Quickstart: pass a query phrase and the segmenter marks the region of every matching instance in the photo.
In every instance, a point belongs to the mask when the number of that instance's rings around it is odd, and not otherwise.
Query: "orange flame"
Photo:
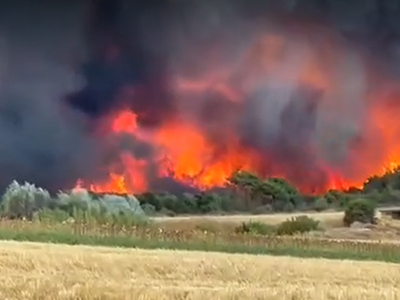
[[[126,110],[128,111],[122,111],[117,117],[114,121],[112,125],[112,131],[116,133],[116,134],[123,133],[135,134],[137,130],[138,126],[137,125],[137,116],[133,112]]]
[[[194,122],[178,119],[173,120],[150,132],[145,132],[137,125],[137,115],[131,110],[121,110],[113,119],[110,126],[112,134],[128,134],[150,143],[156,150],[156,162],[159,169],[159,177],[172,177],[179,181],[201,189],[224,186],[228,177],[238,169],[260,172],[263,163],[268,159],[265,155],[244,147],[238,141],[234,132],[226,131],[223,149],[219,149]],[[351,175],[346,175],[322,163],[318,164],[328,178],[324,186],[318,188],[323,191],[330,189],[346,189],[352,186],[361,187],[367,177],[373,174],[379,174],[398,167],[400,160],[400,127],[397,117],[400,112],[400,105],[396,105],[396,100],[400,100],[400,96],[392,101],[374,102],[369,107],[369,116],[366,127],[362,130],[361,136],[367,131],[368,139],[352,148],[350,163],[352,168]],[[242,62],[227,71],[212,74],[205,79],[193,80],[182,78],[176,80],[174,88],[181,93],[201,94],[212,89],[222,95],[224,99],[236,103],[245,101],[245,93],[259,83],[260,78],[273,76],[284,59],[285,51],[290,48],[287,40],[279,36],[268,35],[261,38],[244,57]],[[91,183],[77,182],[78,187],[85,186],[95,192],[138,193],[147,190],[146,171],[150,161],[136,159],[131,153],[120,153],[120,160],[109,167],[109,178],[103,182]],[[295,79],[300,83],[306,83],[330,92],[338,85],[333,80],[326,68],[322,67],[312,51],[306,55]],[[293,79],[291,74],[279,72],[280,79]],[[285,175],[280,168],[273,168],[276,172],[268,175]],[[331,65],[336,63],[334,59],[324,57]],[[374,95],[378,97],[389,98],[386,96]]]

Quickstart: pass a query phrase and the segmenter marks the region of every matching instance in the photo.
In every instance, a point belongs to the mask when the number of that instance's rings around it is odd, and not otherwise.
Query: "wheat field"
[[[0,299],[61,299],[91,299],[155,299],[159,300],[180,299],[245,299],[297,300],[324,299],[369,299],[377,300],[400,299],[400,265],[372,262],[334,261],[319,259],[300,259],[296,258],[223,254],[200,252],[187,252],[160,250],[150,251],[144,250],[44,244],[32,243],[0,242]]]
[[[343,216],[343,212],[331,211],[324,212],[315,212],[293,213],[279,213],[260,215],[249,215],[241,214],[237,215],[207,216],[187,216],[165,217],[154,217],[153,220],[160,222],[178,222],[206,220],[207,221],[231,222],[238,223],[245,222],[250,220],[255,221],[259,221],[268,223],[272,224],[276,224],[284,221],[289,218],[299,216],[306,215],[322,222],[327,221],[335,221],[339,220],[342,221]]]
[[[232,231],[237,226],[243,222],[256,221],[266,223],[272,225],[276,225],[290,218],[303,215],[306,215],[316,220],[320,221],[322,226],[326,228],[339,227],[343,227],[343,212],[328,211],[330,212],[322,212],[292,213],[282,213],[262,215],[237,215],[215,216],[188,216],[166,217],[156,217],[151,219],[165,228],[178,230],[187,229],[194,229],[200,227],[214,228],[217,231]]]

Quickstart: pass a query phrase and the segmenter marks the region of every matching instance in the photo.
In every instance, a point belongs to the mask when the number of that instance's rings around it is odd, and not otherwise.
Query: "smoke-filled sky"
[[[247,154],[256,152],[258,171],[264,175],[283,175],[296,184],[310,188],[326,186],[328,179],[326,169],[332,168],[348,181],[356,181],[374,171],[387,153],[373,144],[383,138],[375,132],[379,126],[370,125],[371,94],[394,90],[400,73],[400,2],[393,0],[241,0],[153,0],[139,1],[127,0],[67,1],[63,4],[50,1],[14,0],[0,3],[0,186],[4,187],[13,180],[25,180],[53,190],[72,187],[79,178],[89,182],[105,181],[109,172],[108,167],[124,150],[140,160],[154,158],[159,146],[130,135],[111,136],[104,133],[109,118],[119,111],[128,109],[136,113],[139,126],[148,134],[179,120],[196,126],[213,146],[213,160],[223,158],[232,144],[231,134],[235,134],[235,144]],[[159,181],[159,164],[153,160],[144,170],[148,188],[168,188],[175,180]],[[364,149],[363,159],[373,163],[374,167],[358,161],[360,147]]]

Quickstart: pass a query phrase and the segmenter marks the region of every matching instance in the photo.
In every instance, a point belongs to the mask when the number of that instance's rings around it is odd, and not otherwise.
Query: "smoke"
[[[80,176],[95,176],[94,169],[98,143],[89,136],[85,134],[78,116],[70,120],[64,119],[60,101],[60,96],[80,87],[72,68],[65,63],[72,45],[77,42],[79,28],[68,20],[80,18],[79,12],[64,9],[64,15],[53,15],[45,13],[50,9],[45,3],[31,6],[27,0],[1,4],[0,41],[0,153],[0,184],[2,188],[14,180],[27,180],[51,188],[57,188],[67,184],[72,184]],[[87,161],[87,157],[95,158]]]
[[[113,141],[96,131],[105,117],[122,109],[131,109],[137,113],[139,126],[150,129],[158,128],[175,119],[188,119],[200,126],[219,149],[223,148],[227,132],[234,131],[239,137],[240,143],[278,161],[280,166],[263,165],[264,172],[285,173],[292,182],[301,184],[310,177],[316,187],[326,182],[320,161],[351,178],[359,172],[348,164],[350,143],[360,134],[367,115],[367,96],[370,92],[366,62],[381,74],[396,79],[400,74],[400,6],[397,1],[381,0],[358,1],[330,0],[245,1],[211,0],[169,1],[165,0],[127,1],[120,0],[72,1],[62,5],[18,0],[0,6],[0,187],[15,179],[31,181],[53,190],[72,186],[79,177],[93,182],[106,176],[108,159],[116,159],[119,151],[129,151],[139,158],[151,159],[155,150],[151,145],[125,135]],[[183,88],[193,81],[206,83],[199,93]],[[156,178],[156,166],[151,166],[148,174],[154,187],[164,186]]]

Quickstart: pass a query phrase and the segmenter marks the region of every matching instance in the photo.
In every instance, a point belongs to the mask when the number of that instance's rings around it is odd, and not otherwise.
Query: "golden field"
[[[400,265],[374,262],[334,261],[320,259],[303,259],[283,257],[237,255],[197,252],[187,252],[160,250],[151,251],[143,250],[27,243],[9,242],[0,242],[0,299],[72,299],[155,299],[159,300],[180,299],[250,299],[292,300],[327,299],[368,299],[375,300],[400,299]]]
[[[281,213],[261,215],[237,215],[215,216],[188,216],[166,217],[156,217],[151,219],[164,228],[180,230],[183,229],[189,230],[201,227],[207,227],[215,230],[222,231],[226,230],[231,231],[237,226],[243,222],[256,221],[266,223],[272,225],[276,225],[290,218],[298,216],[306,215],[316,220],[320,221],[322,226],[329,228],[334,227],[343,226],[343,212],[331,211],[333,212],[320,212],[298,213]]]
[[[381,241],[399,244],[400,224],[400,220],[395,220],[387,216],[382,216],[379,225],[374,227],[373,230],[351,229],[343,225],[343,219],[344,213],[335,211],[327,211],[325,212],[280,213],[261,215],[246,215],[206,216],[188,216],[166,217],[158,217],[152,218],[159,227],[169,230],[205,230],[211,232],[233,232],[237,226],[243,222],[247,222],[251,221],[260,222],[275,226],[293,217],[306,215],[320,222],[320,227],[325,230],[318,232],[313,232],[311,236],[317,238],[322,238],[348,240]]]
[[[342,221],[343,216],[343,212],[331,211],[325,212],[319,212],[297,213],[281,213],[258,215],[249,215],[239,214],[241,215],[211,216],[213,215],[207,216],[202,215],[200,216],[188,216],[166,217],[155,217],[154,220],[161,222],[185,222],[208,221],[214,221],[230,223],[239,223],[249,221],[249,220],[258,221],[269,223],[273,225],[284,221],[289,218],[299,216],[306,215],[310,217],[318,220],[322,222],[333,222]]]

